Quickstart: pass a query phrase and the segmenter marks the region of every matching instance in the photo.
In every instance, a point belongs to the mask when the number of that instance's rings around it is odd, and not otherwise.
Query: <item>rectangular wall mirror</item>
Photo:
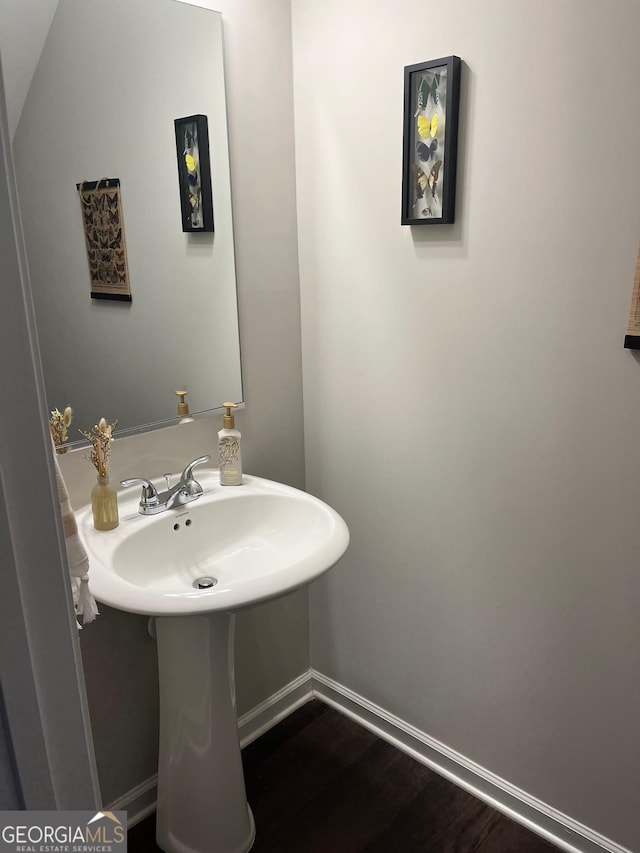
[[[172,0],[60,0],[13,138],[14,159],[49,409],[72,406],[75,418],[68,439],[79,439],[77,428],[88,429],[101,417],[119,422],[118,432],[164,425],[177,414],[176,390],[187,389],[191,414],[217,408],[226,400],[242,401],[242,390],[223,57],[221,14]],[[118,178],[132,302],[92,298],[78,182]],[[211,233],[185,233],[182,229],[174,120],[196,114],[207,116],[215,231]]]

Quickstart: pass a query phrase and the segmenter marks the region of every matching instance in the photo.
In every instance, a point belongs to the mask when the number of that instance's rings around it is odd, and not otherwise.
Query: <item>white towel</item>
[[[53,452],[60,508],[62,519],[73,597],[76,613],[81,616],[84,624],[92,622],[99,613],[95,600],[89,588],[89,560],[78,534],[76,519],[70,504],[67,490],[56,455],[54,445]]]

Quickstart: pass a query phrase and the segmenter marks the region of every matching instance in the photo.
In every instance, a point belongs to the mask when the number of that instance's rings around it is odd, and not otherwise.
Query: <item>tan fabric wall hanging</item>
[[[92,298],[132,301],[130,289],[123,216],[122,211],[119,179],[110,178],[97,181],[85,181],[76,185],[79,193],[84,228]]]

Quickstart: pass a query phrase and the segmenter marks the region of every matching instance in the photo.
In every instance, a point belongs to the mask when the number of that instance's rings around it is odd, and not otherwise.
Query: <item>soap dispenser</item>
[[[179,399],[177,412],[180,419],[181,417],[180,423],[192,422],[194,418],[190,417],[188,402],[187,404],[185,398],[188,393],[188,390],[176,390],[175,394]]]
[[[234,402],[226,402],[221,405],[227,410],[223,418],[223,428],[218,433],[218,453],[221,485],[232,486],[242,484],[242,469],[240,444],[241,440],[241,433],[235,428],[234,417],[231,410],[237,407]]]

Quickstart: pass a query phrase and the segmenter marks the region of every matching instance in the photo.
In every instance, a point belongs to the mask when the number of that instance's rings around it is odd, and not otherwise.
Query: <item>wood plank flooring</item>
[[[253,853],[557,853],[557,848],[512,821],[320,701],[313,700],[296,711],[243,751],[247,796],[255,817],[257,832]],[[154,815],[130,830],[128,848],[131,853],[152,853],[156,850]]]

